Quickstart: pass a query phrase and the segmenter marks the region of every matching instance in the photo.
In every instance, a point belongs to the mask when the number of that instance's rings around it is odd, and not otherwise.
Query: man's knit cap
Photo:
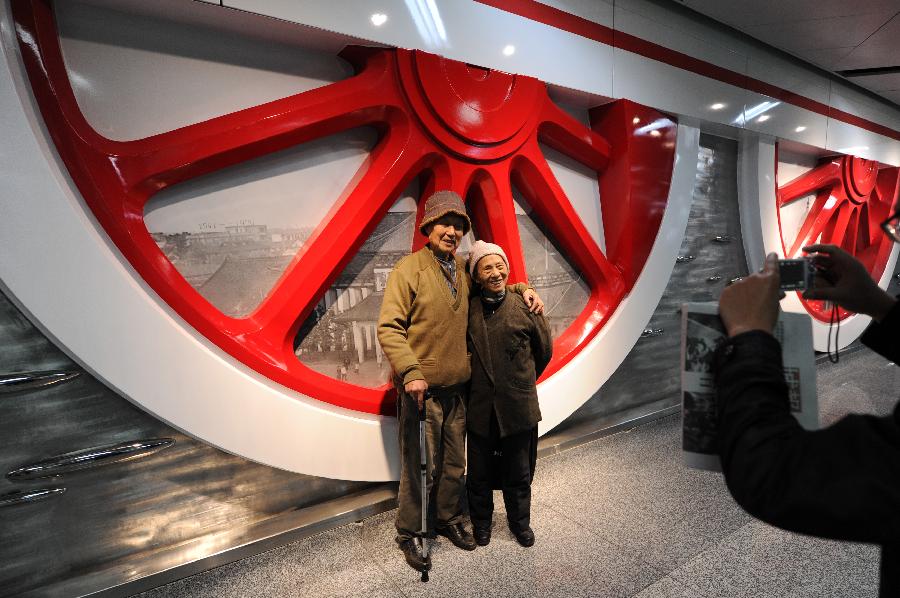
[[[461,198],[457,193],[447,190],[443,190],[434,192],[426,201],[423,218],[420,224],[419,229],[422,234],[427,236],[426,230],[427,226],[433,223],[442,217],[448,214],[452,214],[460,216],[464,221],[464,227],[463,234],[467,234],[471,228],[471,222],[466,212],[465,207]]]

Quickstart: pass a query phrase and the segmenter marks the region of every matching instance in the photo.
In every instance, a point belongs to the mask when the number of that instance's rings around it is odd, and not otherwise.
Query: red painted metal
[[[827,159],[808,172],[781,186],[777,183],[778,161],[776,152],[776,178],[778,218],[784,257],[794,257],[800,253],[803,246],[818,242],[838,245],[859,259],[877,281],[883,275],[893,244],[892,240],[882,233],[879,225],[891,212],[897,197],[900,180],[900,168],[879,168],[879,163],[854,156],[840,156]],[[809,196],[815,197],[797,234],[786,236],[781,224],[781,208]],[[822,301],[805,301],[801,296],[801,301],[812,316],[827,323],[832,315]],[[840,309],[840,318],[845,318],[851,313]]]
[[[340,54],[355,67],[355,76],[330,85],[139,140],[122,142],[102,138],[86,121],[77,104],[61,54],[52,8],[47,0],[13,0],[13,16],[26,70],[50,135],[73,180],[110,238],[148,284],[193,327],[234,357],[273,380],[316,399],[353,410],[390,414],[394,400],[388,388],[364,388],[320,374],[301,363],[292,352],[296,331],[407,185],[420,176],[423,198],[435,189],[452,189],[467,198],[479,236],[503,244],[511,260],[511,281],[525,280],[526,274],[511,186],[515,185],[590,288],[590,300],[581,315],[556,341],[554,359],[544,377],[554,374],[593,338],[633,285],[658,231],[673,166],[675,123],[655,111],[629,102],[596,112],[593,131],[554,105],[541,81],[452,61],[422,52],[349,47]],[[164,188],[251,159],[362,125],[377,128],[380,140],[326,218],[305,243],[274,288],[253,313],[241,319],[225,316],[193,289],[159,249],[143,223],[143,209],[150,196]],[[539,143],[547,144],[598,173],[603,195],[605,237],[613,241],[613,266],[586,230],[544,158]],[[633,118],[656,124],[653,135],[629,124]],[[414,249],[425,241],[417,234]]]
[[[673,159],[677,128],[673,120],[651,109],[628,100],[621,100],[591,111],[592,128],[611,143],[612,153],[606,175],[600,178],[600,197],[616,197],[616,202],[601,202],[604,227],[607,256],[623,274],[627,290],[631,290],[650,253],[656,237],[643,234],[645,229],[658,230],[665,210],[672,169],[665,161]]]

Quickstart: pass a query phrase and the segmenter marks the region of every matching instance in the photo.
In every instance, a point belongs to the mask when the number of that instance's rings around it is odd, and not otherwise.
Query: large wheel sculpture
[[[898,192],[898,168],[879,168],[878,163],[853,156],[841,156],[824,160],[817,167],[778,187],[776,162],[776,175],[778,219],[784,257],[798,257],[802,255],[802,246],[818,242],[837,245],[860,260],[876,281],[881,280],[894,244],[880,229],[880,224],[890,214]],[[781,210],[804,198],[810,198],[811,202],[796,234],[790,233],[782,226]],[[823,301],[808,301],[800,297],[800,301],[809,313],[819,321],[828,322],[831,317],[831,310]],[[839,308],[839,317],[844,320],[851,314]]]
[[[571,326],[556,340],[554,359],[545,376],[551,376],[587,345],[634,285],[655,240],[665,206],[673,165],[676,125],[653,110],[624,101],[593,111],[591,130],[554,105],[541,81],[464,64],[421,52],[350,47],[340,54],[355,67],[355,76],[324,87],[139,140],[119,142],[102,137],[85,121],[69,83],[50,4],[41,0],[13,2],[13,14],[28,76],[51,137],[75,184],[109,237],[141,276],[187,322],[229,354],[268,378],[320,401],[366,413],[393,413],[393,400],[387,388],[372,389],[341,382],[310,369],[295,357],[293,343],[298,329],[404,188],[417,176],[423,181],[422,197],[437,189],[453,189],[468,198],[478,234],[509,249],[512,280],[525,280],[525,264],[517,227],[512,188],[517,187],[591,290],[587,305]],[[360,126],[378,129],[379,141],[325,221],[316,229],[263,302],[245,318],[227,317],[201,296],[161,252],[144,224],[144,206],[154,194],[167,187],[264,155]],[[607,253],[603,253],[586,229],[543,157],[539,143],[545,143],[599,173]]]

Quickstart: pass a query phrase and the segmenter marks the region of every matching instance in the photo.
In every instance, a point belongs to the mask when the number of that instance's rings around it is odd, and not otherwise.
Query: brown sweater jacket
[[[378,322],[378,340],[392,367],[395,384],[402,386],[411,381],[423,379],[431,386],[450,386],[468,382],[471,372],[470,361],[466,345],[469,303],[473,285],[462,258],[455,257],[457,264],[457,294],[455,299],[447,285],[445,277],[431,250],[427,246],[401,259],[389,276]],[[507,288],[520,294],[529,287],[522,282]]]

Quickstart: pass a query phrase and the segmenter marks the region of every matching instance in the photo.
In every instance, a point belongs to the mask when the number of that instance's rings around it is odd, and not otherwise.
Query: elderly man
[[[771,334],[778,316],[779,278],[776,254],[769,254],[763,270],[725,289],[719,301],[720,314],[730,338],[716,353],[716,383],[720,424],[719,435],[721,460],[728,488],[738,503],[755,517],[784,529],[828,538],[882,544],[880,596],[900,596],[900,405],[887,417],[853,414],[820,431],[804,431],[790,414],[788,388],[784,380],[780,345]],[[811,245],[803,250],[817,253],[813,259],[818,271],[815,288],[805,292],[807,298],[831,301],[849,310],[871,316],[874,320],[862,337],[862,342],[895,363],[900,362],[900,307],[895,299],[879,288],[859,261],[833,245]],[[882,226],[897,241],[900,214],[896,214]]]
[[[419,231],[429,239],[426,247],[400,260],[389,276],[378,324],[378,338],[392,368],[394,383],[398,391],[398,407],[401,468],[396,540],[410,566],[419,571],[430,569],[430,558],[419,553],[413,540],[421,531],[421,487],[416,475],[419,463],[418,410],[425,407],[429,471],[429,519],[436,519],[436,532],[447,537],[459,548],[473,551],[477,545],[465,527],[461,503],[465,465],[465,386],[470,377],[470,363],[466,342],[469,303],[472,285],[463,260],[455,255],[463,236],[470,230],[471,224],[460,196],[451,191],[438,191],[427,199]],[[532,311],[541,312],[544,306],[533,290],[520,283],[509,288],[522,295]]]

